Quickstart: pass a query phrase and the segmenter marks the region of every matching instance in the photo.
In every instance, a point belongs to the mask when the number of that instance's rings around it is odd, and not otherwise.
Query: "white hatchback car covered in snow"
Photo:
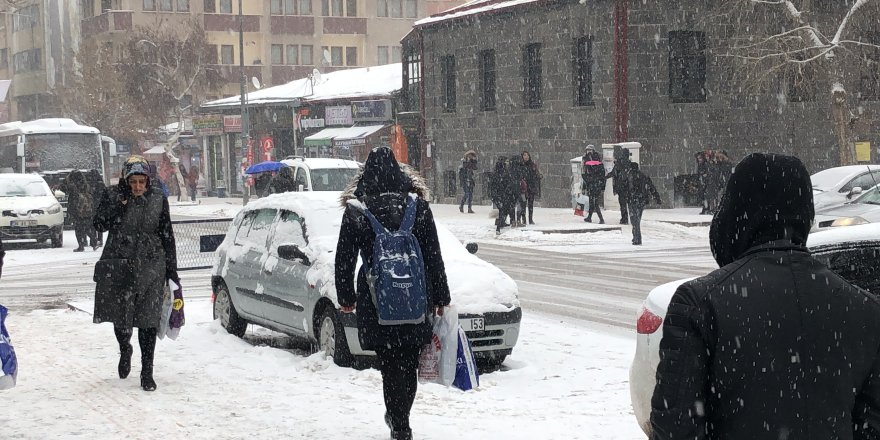
[[[3,240],[33,239],[39,242],[50,240],[53,247],[61,247],[63,243],[63,231],[64,215],[62,211],[62,207],[51,191],[45,180],[37,174],[0,174],[0,234]]]
[[[249,322],[316,343],[320,350],[332,355],[337,365],[350,366],[356,356],[369,356],[374,354],[361,348],[358,338],[356,315],[340,313],[336,295],[334,273],[336,248],[343,212],[339,202],[340,192],[292,192],[270,196],[251,203],[236,216],[217,252],[218,258],[213,268],[214,316],[232,334],[242,336]],[[487,367],[499,366],[517,344],[521,316],[516,283],[498,268],[474,256],[444,227],[436,225],[448,279],[452,302],[459,314],[459,319],[472,344],[476,360]]]
[[[295,158],[281,160],[282,163],[293,169],[293,175],[297,190],[308,191],[343,191],[351,180],[359,173],[361,165],[355,161],[331,158]]]
[[[813,188],[814,206],[817,211],[828,207],[841,205],[852,199],[863,191],[880,184],[880,165],[852,165],[826,169],[811,175],[811,181]]]
[[[852,283],[875,294],[880,294],[880,224],[868,224],[813,233],[809,236],[808,245],[813,255],[833,271]],[[694,278],[688,278],[664,284],[653,289],[644,302],[636,322],[637,338],[636,352],[630,371],[630,388],[633,410],[640,426],[647,435],[651,433],[650,421],[651,400],[656,382],[656,370],[659,363],[659,344],[662,337],[662,324],[669,304],[679,285]]]

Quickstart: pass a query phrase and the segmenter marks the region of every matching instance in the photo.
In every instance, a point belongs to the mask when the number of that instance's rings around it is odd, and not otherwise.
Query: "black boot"
[[[412,440],[412,433],[411,429],[405,429],[407,430],[393,431],[392,431],[391,435],[391,439],[394,440]]]
[[[73,250],[73,252],[83,252],[84,250],[84,248],[81,244],[80,246]]]
[[[157,387],[153,377],[153,361],[156,342],[156,338],[157,332],[156,328],[143,328],[138,330],[138,337],[141,350],[141,354],[142,368],[140,376],[141,386],[144,391],[154,391]]]
[[[130,373],[131,367],[131,360],[133,352],[133,349],[129,341],[131,337],[132,333],[130,329],[123,329],[114,327],[114,331],[120,348],[120,359],[118,365],[118,373],[121,380],[127,378]]]

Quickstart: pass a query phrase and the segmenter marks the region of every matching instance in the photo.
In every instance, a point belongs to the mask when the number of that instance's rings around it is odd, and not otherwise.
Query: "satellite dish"
[[[326,66],[327,65],[331,65],[331,53],[328,49],[324,49],[323,52],[323,60]]]
[[[322,75],[320,71],[316,68],[314,68],[312,73],[312,77],[314,82],[320,84],[322,79]]]
[[[260,81],[257,77],[253,77],[252,76],[251,81],[253,85],[256,89],[261,89],[262,86],[261,85]]]

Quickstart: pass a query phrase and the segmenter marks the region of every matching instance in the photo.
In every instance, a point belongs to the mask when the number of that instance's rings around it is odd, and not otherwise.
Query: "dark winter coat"
[[[389,157],[374,158],[371,152],[362,174],[344,194],[342,198],[345,208],[335,258],[335,280],[338,303],[344,307],[356,306],[356,310],[360,343],[363,348],[373,350],[380,346],[390,347],[421,346],[430,340],[432,329],[426,318],[434,306],[446,306],[451,302],[445,269],[436,228],[431,210],[427,201],[427,189],[421,179],[410,172],[403,173],[399,167],[375,166],[373,162],[388,163]],[[377,313],[370,295],[365,272],[372,264],[372,251],[376,233],[358,205],[365,206],[388,230],[397,230],[401,223],[409,192],[418,195],[415,226],[412,231],[419,243],[424,260],[428,302],[425,322],[420,324],[387,326],[378,324]],[[359,254],[363,262],[355,277],[355,270]]]
[[[91,187],[92,193],[92,199],[96,209],[103,197],[106,187],[101,176],[98,171],[93,169],[89,171],[86,175],[86,179]]]
[[[519,186],[513,179],[507,167],[501,159],[496,164],[494,171],[490,179],[490,196],[496,205],[510,205],[515,202],[519,194]]]
[[[604,167],[602,163],[600,154],[595,151],[588,151],[582,158],[582,176],[584,189],[588,194],[597,195],[602,193],[606,187],[606,179]]]
[[[537,163],[530,158],[529,160],[523,160],[520,162],[521,166],[521,177],[525,182],[527,189],[527,195],[534,197],[539,194],[539,188],[541,177],[540,171]]]
[[[297,190],[297,186],[293,176],[293,169],[289,167],[282,167],[277,175],[272,178],[266,189],[266,194],[275,194],[295,191]]]
[[[611,171],[606,175],[606,179],[611,178],[612,179],[612,186],[613,194],[628,196],[629,183],[628,182],[632,162],[628,159],[619,159],[614,161],[614,166]]]
[[[629,203],[643,208],[649,204],[653,199],[658,205],[662,203],[660,196],[650,177],[641,171],[636,163],[631,163],[631,169],[627,180],[628,184],[627,193],[629,196]]]
[[[477,168],[477,164],[476,153],[473,151],[468,151],[462,160],[461,166],[459,169],[459,183],[462,188],[473,188],[475,185],[475,172]]]
[[[95,207],[92,190],[82,173],[78,170],[72,170],[60,186],[60,190],[66,194],[68,198],[67,211],[69,217],[74,223],[89,222],[94,215]]]
[[[134,261],[135,275],[122,289],[111,283],[112,278],[96,273],[97,283],[95,295],[94,323],[111,322],[118,327],[154,328],[159,325],[164,284],[168,278],[178,280],[175,243],[167,199],[160,191],[152,187],[141,197],[133,197],[123,180],[119,185],[107,189],[94,218],[94,225],[98,232],[110,231],[100,260],[126,259]],[[127,198],[128,202],[125,206],[120,202],[120,198]]]
[[[758,440],[799,439],[880,439],[880,301],[869,293],[855,287],[816,261],[804,247],[814,214],[809,174],[798,159],[788,156],[753,154],[737,165],[710,230],[710,244],[720,269],[680,286],[671,300],[664,323],[651,418],[654,439],[739,439]]]

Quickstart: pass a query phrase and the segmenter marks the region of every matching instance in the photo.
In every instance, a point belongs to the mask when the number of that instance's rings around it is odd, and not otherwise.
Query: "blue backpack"
[[[366,269],[367,281],[376,310],[379,325],[419,324],[425,322],[427,311],[427,293],[422,253],[418,241],[411,231],[415,223],[417,203],[413,197],[407,197],[407,204],[404,216],[398,231],[392,232],[386,229],[367,208],[363,210],[376,235],[372,253],[372,266]]]
[[[17,371],[17,361],[15,352],[10,342],[10,338],[5,326],[5,319],[7,315],[7,309],[0,304],[0,373],[0,390],[11,388],[15,386]]]

